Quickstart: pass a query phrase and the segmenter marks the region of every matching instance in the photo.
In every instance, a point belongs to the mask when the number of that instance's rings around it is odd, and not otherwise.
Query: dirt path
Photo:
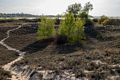
[[[6,71],[10,71],[10,72],[12,75],[13,76],[9,79],[14,80],[27,80],[27,78],[26,78],[23,76],[22,76],[14,71],[15,70],[11,70],[11,66],[16,62],[21,60],[22,59],[23,59],[25,52],[21,52],[21,51],[15,48],[11,47],[3,42],[10,37],[10,32],[14,31],[20,28],[24,25],[26,24],[23,24],[21,25],[16,28],[9,30],[6,32],[7,36],[3,39],[0,41],[0,44],[7,48],[9,50],[17,52],[19,55],[19,57],[13,61],[11,61],[11,62],[6,64],[3,66],[1,67]]]

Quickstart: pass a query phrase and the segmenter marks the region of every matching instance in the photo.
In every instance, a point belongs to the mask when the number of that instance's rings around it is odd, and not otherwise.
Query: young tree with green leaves
[[[74,34],[75,40],[73,41],[80,42],[84,39],[85,39],[84,27],[85,21],[83,19],[77,18],[77,20],[75,22],[75,31],[74,29],[75,34],[75,36]]]
[[[86,12],[86,14],[89,14],[89,11],[93,9],[93,5],[89,2],[87,2],[84,7],[83,10],[83,12]]]
[[[37,32],[38,36],[37,38],[40,39],[44,39],[53,37],[55,34],[54,24],[54,20],[46,18],[47,17],[42,17],[41,20],[41,22],[39,22],[39,27]]]
[[[67,36],[71,35],[71,31],[72,31],[75,24],[75,19],[72,13],[69,13],[65,15],[65,20],[62,21],[60,25],[60,29],[59,30],[61,35],[63,35]]]
[[[79,16],[81,18],[88,19],[89,15],[89,11],[93,9],[93,5],[89,2],[87,2],[83,8],[80,3],[78,3],[72,4],[68,6],[67,12],[70,12],[74,14],[75,19]]]
[[[62,22],[60,26],[59,33],[60,35],[65,36],[67,37],[67,41],[70,43],[81,42],[81,40],[85,38],[84,31],[84,21],[82,19],[78,18],[76,18],[76,21],[74,16],[73,13],[69,12],[71,13],[67,13],[65,16],[65,20],[63,21]]]
[[[78,3],[72,4],[68,6],[67,12],[72,13],[73,13],[73,14],[75,18],[75,21],[77,17],[82,18],[80,19],[84,19],[85,23],[85,26],[92,25],[93,25],[93,22],[88,18],[93,17],[89,15],[89,12],[93,9],[93,5],[89,2],[88,1],[85,5],[85,6],[82,7],[80,3]]]
[[[72,4],[68,6],[67,12],[72,13],[73,13],[73,14],[76,19],[79,13],[80,12],[81,12],[82,7],[80,3],[74,3],[76,4]]]

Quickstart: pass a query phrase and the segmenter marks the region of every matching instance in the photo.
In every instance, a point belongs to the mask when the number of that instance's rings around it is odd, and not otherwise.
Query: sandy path
[[[12,75],[13,76],[9,79],[14,80],[27,80],[27,78],[24,78],[26,77],[19,75],[21,74],[16,73],[15,71],[10,69],[12,65],[16,62],[21,60],[22,59],[23,59],[25,52],[21,52],[21,51],[15,48],[11,47],[3,42],[10,37],[10,32],[16,30],[20,28],[24,25],[26,24],[23,24],[21,25],[16,28],[9,30],[6,32],[7,36],[3,39],[0,41],[0,44],[7,48],[9,50],[17,52],[19,55],[19,57],[13,61],[11,61],[11,62],[6,64],[3,66],[1,67],[6,71],[10,71],[10,72]]]

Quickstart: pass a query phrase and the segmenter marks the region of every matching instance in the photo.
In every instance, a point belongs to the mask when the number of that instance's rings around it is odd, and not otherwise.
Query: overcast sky
[[[49,15],[47,14],[51,15],[56,14],[61,14],[66,11],[68,5],[75,3],[75,2],[80,3],[83,5],[87,2],[90,1],[93,5],[94,9],[90,12],[91,15],[96,16],[106,15],[109,16],[120,16],[120,0],[0,0],[0,13],[19,13],[23,12],[24,13],[36,14],[40,15],[42,14],[47,15],[45,14]]]

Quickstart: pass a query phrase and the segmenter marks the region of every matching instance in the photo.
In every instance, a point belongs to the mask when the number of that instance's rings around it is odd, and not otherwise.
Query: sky
[[[66,10],[68,6],[68,5],[72,4],[76,2],[77,3],[81,3],[81,4],[83,7],[85,3],[90,1],[93,5],[93,9],[90,13],[90,15],[95,16],[99,16],[103,15],[110,16],[120,16],[120,0],[0,0],[0,13],[26,13],[38,15],[44,14],[45,15],[52,15],[63,14]]]

